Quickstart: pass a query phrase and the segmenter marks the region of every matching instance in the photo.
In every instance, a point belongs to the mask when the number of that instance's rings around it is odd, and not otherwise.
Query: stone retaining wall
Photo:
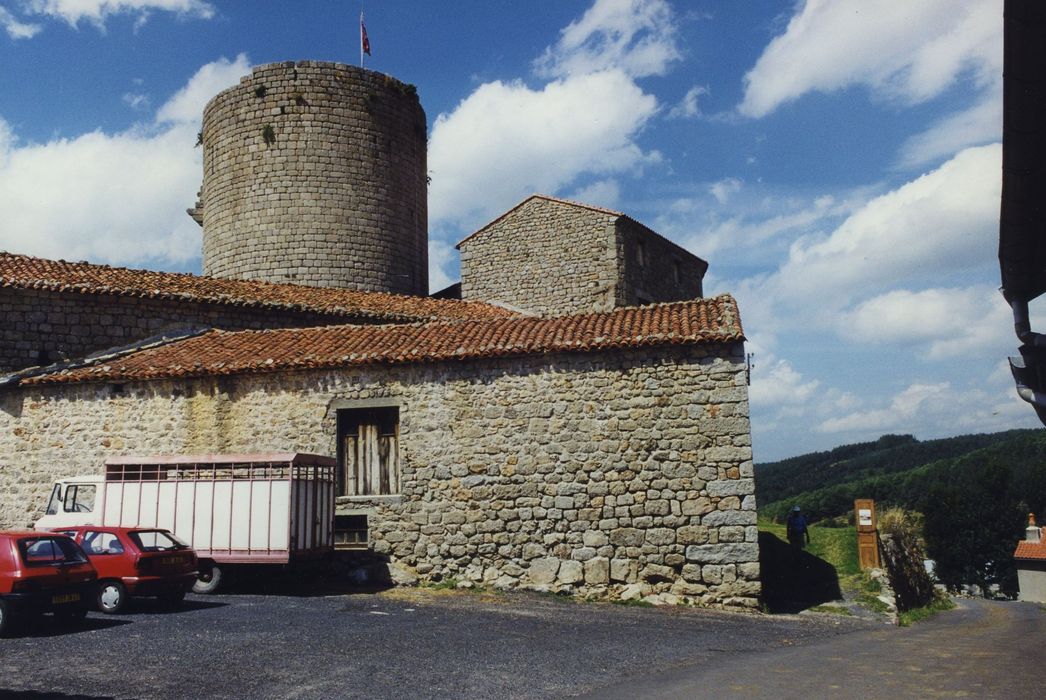
[[[602,597],[754,607],[760,591],[756,515],[742,344],[491,360],[126,384],[117,388],[102,384],[17,390],[0,396],[0,526],[23,525],[40,515],[53,477],[99,472],[106,457],[125,454],[231,452],[285,449],[335,455],[337,411],[358,401],[398,404],[402,493],[387,498],[339,498],[338,512],[367,512],[373,550],[389,557],[392,565],[428,580],[462,579],[507,588],[528,587]]]

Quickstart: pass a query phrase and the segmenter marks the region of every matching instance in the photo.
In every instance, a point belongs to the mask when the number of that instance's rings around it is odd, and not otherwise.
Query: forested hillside
[[[837,516],[850,517],[855,498],[874,498],[880,508],[895,505],[924,514],[924,533],[929,555],[937,561],[938,576],[946,583],[998,584],[1006,591],[1013,591],[1015,583],[1012,552],[1025,527],[1028,511],[1046,515],[1046,429],[968,436],[921,442],[910,436],[887,435],[875,442],[844,446],[831,451],[800,456],[772,464],[756,465],[756,488],[760,517],[781,522],[792,505],[799,505],[814,521]]]
[[[942,469],[947,472],[949,461],[988,447],[1012,443],[1015,451],[1022,437],[1046,436],[1046,430],[1015,430],[1000,433],[968,435],[920,442],[911,435],[884,435],[876,441],[841,446],[826,452],[811,453],[776,462],[755,464],[757,500],[761,517],[781,521],[793,505],[799,505],[815,519],[847,514],[852,510],[854,498],[874,498],[895,505],[910,506],[919,499],[928,478],[933,479],[937,473],[927,477],[930,465],[943,461]]]

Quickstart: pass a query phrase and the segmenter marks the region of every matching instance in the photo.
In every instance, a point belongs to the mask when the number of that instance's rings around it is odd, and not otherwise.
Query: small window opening
[[[353,514],[351,515],[336,515],[334,519],[334,542],[335,548],[341,550],[350,549],[366,549],[369,545],[368,516],[364,514]]]
[[[338,410],[337,414],[338,430],[338,492],[342,495],[355,496],[392,495],[400,493],[400,472],[398,448],[399,438],[399,407],[378,407],[374,408]]]
[[[637,241],[636,250],[636,259],[638,266],[642,268],[646,266],[646,254],[645,243],[642,241]]]
[[[674,279],[676,284],[681,284],[682,280],[682,273],[681,264],[679,260],[675,260],[673,263],[673,271]]]

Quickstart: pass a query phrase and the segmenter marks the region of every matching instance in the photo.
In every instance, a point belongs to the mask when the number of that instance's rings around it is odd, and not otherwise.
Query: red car
[[[60,532],[70,535],[83,549],[98,573],[95,601],[100,612],[111,614],[121,612],[130,597],[153,596],[172,606],[178,606],[197,579],[197,556],[191,548],[168,531],[161,529],[95,526],[64,527]]]
[[[71,620],[81,620],[85,617],[95,589],[96,573],[82,549],[69,537],[61,534],[30,531],[0,531],[0,637],[10,632],[17,620],[46,612],[52,612],[56,617]]]

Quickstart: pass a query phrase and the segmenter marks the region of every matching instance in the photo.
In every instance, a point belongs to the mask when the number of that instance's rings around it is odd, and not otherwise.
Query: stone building
[[[621,213],[603,208],[535,194],[460,242],[457,247],[461,254],[461,298],[502,303],[515,308],[551,315],[593,310],[608,311],[616,307],[693,299],[702,296],[702,282],[708,263]]]
[[[371,186],[348,179],[332,185],[307,165],[315,145],[345,138],[339,161],[393,146],[405,183],[424,160],[411,150],[413,119],[425,120],[410,87],[360,69],[310,62],[263,66],[209,104],[203,136],[206,174],[195,216],[204,223],[206,276],[173,274],[0,254],[1,369],[0,384],[0,526],[25,525],[40,514],[53,478],[99,472],[105,459],[122,455],[297,451],[338,457],[337,528],[363,530],[367,546],[395,566],[426,580],[463,579],[500,586],[570,591],[595,596],[754,607],[761,593],[743,330],[731,297],[701,298],[705,262],[619,212],[535,194],[462,242],[461,300],[400,294],[400,268],[386,264],[402,251],[407,267],[419,264],[414,215],[424,216],[393,193],[388,208],[364,194],[357,218],[351,194]],[[284,206],[308,215],[308,202],[330,197],[336,221],[307,216],[285,236],[302,242],[301,255],[273,274],[266,230],[281,226]],[[245,188],[214,174],[225,167],[252,173],[260,189]],[[270,165],[291,188],[268,189]],[[269,117],[276,139],[253,133]],[[218,126],[225,101],[238,117]],[[388,248],[370,249],[374,227]],[[393,131],[383,148],[373,135]],[[224,146],[224,129],[240,135]],[[299,149],[281,161],[278,148]],[[352,119],[380,123],[357,129]]]

